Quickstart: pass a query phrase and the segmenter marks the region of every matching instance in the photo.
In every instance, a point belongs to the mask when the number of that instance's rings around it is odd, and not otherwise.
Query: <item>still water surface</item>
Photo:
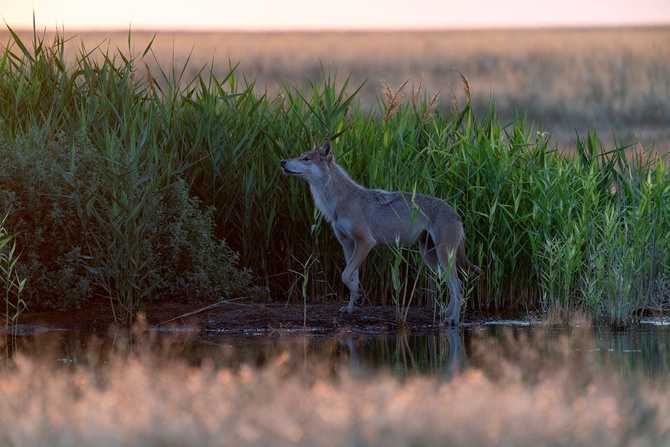
[[[120,352],[158,349],[164,355],[197,365],[206,360],[221,368],[237,369],[244,364],[261,368],[288,351],[306,362],[328,363],[334,371],[346,371],[363,375],[386,371],[399,378],[420,374],[448,378],[472,368],[487,368],[501,362],[509,364],[529,362],[528,354],[537,367],[563,361],[566,356],[578,356],[592,360],[603,367],[625,374],[638,374],[651,377],[670,376],[670,318],[660,319],[647,319],[633,329],[616,331],[580,323],[552,325],[522,320],[505,320],[466,326],[458,330],[427,331],[419,333],[312,333],[284,331],[260,331],[242,334],[185,330],[148,331],[128,337],[121,335],[100,337],[89,333],[74,331],[39,331],[17,337],[17,351],[28,356],[50,354],[61,364],[84,364],[94,358]]]
[[[19,335],[10,362],[5,349],[0,364],[0,445],[70,445],[329,446],[556,446],[670,446],[670,323],[655,319],[623,333],[581,324],[557,325],[511,321],[466,326],[460,329],[407,334],[290,332],[280,331],[237,334],[215,332],[146,330],[128,334],[97,334],[57,331]]]

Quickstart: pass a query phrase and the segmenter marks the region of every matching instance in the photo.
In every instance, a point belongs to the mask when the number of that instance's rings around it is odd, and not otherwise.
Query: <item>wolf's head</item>
[[[314,149],[305,152],[295,159],[281,160],[281,168],[285,174],[302,177],[311,183],[318,182],[322,182],[329,174],[330,167],[334,160],[331,143],[327,138],[320,146],[316,140]]]

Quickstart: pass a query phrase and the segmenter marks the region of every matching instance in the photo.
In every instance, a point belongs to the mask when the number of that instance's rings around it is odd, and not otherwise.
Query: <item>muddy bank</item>
[[[325,303],[307,304],[306,311],[302,303],[223,303],[209,307],[205,304],[150,303],[144,307],[144,314],[148,325],[169,328],[189,328],[197,330],[238,333],[302,330],[327,332],[334,331],[379,332],[395,331],[399,329],[396,306],[366,305],[358,308],[350,315],[338,312],[343,303]],[[81,309],[68,311],[26,312],[19,317],[21,332],[31,332],[49,330],[82,330],[96,332],[105,332],[115,323],[109,300],[94,300]],[[440,319],[432,307],[417,307],[409,309],[406,321],[406,328],[410,330],[425,330],[438,327]]]

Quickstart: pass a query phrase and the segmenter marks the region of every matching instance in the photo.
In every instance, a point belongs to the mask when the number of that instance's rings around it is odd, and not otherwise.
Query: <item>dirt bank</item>
[[[240,333],[260,331],[300,330],[315,331],[342,331],[381,332],[398,330],[397,308],[391,306],[368,305],[360,307],[351,315],[338,313],[342,303],[326,303],[308,304],[306,308],[300,303],[223,303],[216,305],[196,304],[150,303],[143,309],[149,326],[176,327],[187,327],[201,330]],[[23,327],[33,327],[50,330],[83,330],[99,332],[106,331],[115,324],[109,300],[94,300],[81,309],[68,311],[28,312],[20,316],[19,321]],[[413,330],[424,330],[435,326],[439,320],[432,307],[419,307],[410,309],[407,315],[406,328]]]

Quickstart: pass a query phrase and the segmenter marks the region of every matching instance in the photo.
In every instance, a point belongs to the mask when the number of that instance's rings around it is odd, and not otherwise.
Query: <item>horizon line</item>
[[[113,33],[133,31],[142,33],[151,32],[155,33],[166,32],[201,33],[339,33],[358,32],[362,33],[411,32],[438,32],[461,31],[498,31],[583,30],[633,29],[670,28],[670,22],[654,23],[647,22],[631,23],[617,23],[607,24],[603,23],[587,24],[551,24],[537,25],[527,24],[505,25],[485,25],[477,26],[473,25],[434,27],[425,27],[415,26],[403,27],[391,26],[385,27],[375,26],[365,27],[361,26],[347,27],[223,27],[167,26],[141,26],[133,27],[132,24],[126,27],[117,26],[89,27],[72,26],[67,28],[63,25],[58,27],[52,26],[44,26],[40,28],[36,26],[13,26],[5,22],[5,31],[9,28],[16,32],[27,32],[40,31],[51,32],[64,30],[89,33],[96,32],[109,32]]]

